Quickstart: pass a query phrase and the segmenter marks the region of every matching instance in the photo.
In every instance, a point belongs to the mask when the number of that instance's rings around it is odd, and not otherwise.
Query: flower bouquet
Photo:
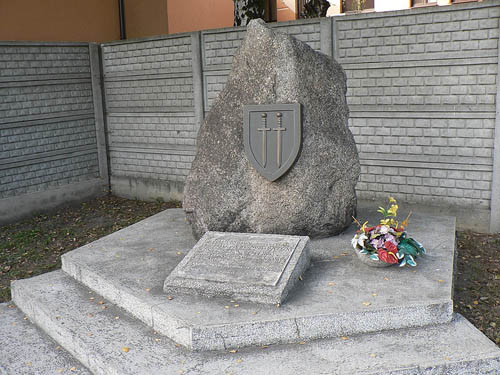
[[[404,221],[399,223],[396,219],[399,206],[393,197],[389,199],[391,206],[387,209],[380,207],[378,211],[384,216],[379,225],[373,226],[369,226],[367,221],[362,225],[355,219],[360,228],[352,240],[352,244],[360,260],[369,265],[376,267],[384,267],[397,264],[401,267],[407,265],[412,266],[416,266],[416,258],[426,252],[425,248],[418,242],[412,238],[408,237],[406,230],[411,212]]]

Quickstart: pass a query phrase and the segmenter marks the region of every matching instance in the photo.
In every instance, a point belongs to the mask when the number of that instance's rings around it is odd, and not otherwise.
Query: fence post
[[[495,125],[493,151],[493,166],[492,179],[491,194],[490,217],[490,222],[489,229],[490,233],[496,233],[500,232],[500,83],[498,77],[500,77],[500,38],[499,40],[497,52],[498,56],[497,67],[496,97]]]
[[[192,63],[193,84],[194,98],[194,110],[196,126],[197,132],[204,121],[204,95],[202,63],[201,42],[201,32],[192,32],[191,35]]]
[[[333,38],[332,33],[333,35],[332,22],[332,17],[322,17],[320,20],[320,44],[321,52],[330,57],[333,57]]]
[[[91,74],[92,90],[94,113],[95,124],[99,166],[100,177],[108,189],[110,188],[109,173],[107,149],[106,133],[104,112],[103,105],[103,80],[101,72],[101,63],[99,45],[93,43],[89,43],[89,50]]]

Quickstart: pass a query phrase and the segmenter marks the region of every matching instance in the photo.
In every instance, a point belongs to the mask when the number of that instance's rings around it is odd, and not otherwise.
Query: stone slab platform
[[[193,352],[156,333],[150,328],[79,283],[60,270],[29,279],[13,282],[13,297],[15,302],[30,318],[70,352],[95,374],[134,374],[175,374],[198,375],[204,374],[243,375],[291,374],[378,375],[494,375],[500,372],[500,350],[489,340],[461,316],[446,324],[345,337],[265,347],[248,348],[236,351],[202,352]],[[4,325],[5,317],[1,316],[0,327]],[[12,345],[11,341],[7,339],[6,346]]]
[[[168,296],[163,291],[163,281],[196,243],[181,209],[165,211],[118,232],[62,256],[63,270],[82,283],[124,309],[157,331],[188,348],[196,350],[215,350],[265,344],[298,342],[321,338],[347,336],[355,334],[410,327],[416,327],[449,322],[452,318],[452,294],[455,230],[455,218],[412,215],[409,234],[420,241],[428,249],[428,255],[419,259],[417,268],[371,268],[357,261],[349,243],[357,227],[352,227],[341,236],[310,241],[312,265],[281,307],[242,302],[225,298],[207,298],[192,296]],[[359,211],[358,218],[378,222],[378,215],[374,207],[371,215],[364,211]]]
[[[33,374],[92,375],[82,364],[37,327],[24,317],[26,316],[12,303],[2,303],[0,306],[0,374],[32,375]]]
[[[185,294],[209,297],[223,297],[256,303],[281,304],[310,264],[310,257],[308,245],[309,240],[308,236],[291,236],[270,234],[227,233],[208,231],[196,244],[166,279],[164,285],[164,292],[168,294]]]

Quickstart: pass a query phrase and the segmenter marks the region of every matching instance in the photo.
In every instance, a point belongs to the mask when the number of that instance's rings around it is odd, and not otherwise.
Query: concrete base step
[[[91,373],[65,350],[38,328],[30,322],[20,310],[12,303],[4,303],[0,305],[0,374],[4,375],[9,374],[23,375],[34,374],[46,375],[55,374],[90,375]]]
[[[54,339],[96,374],[273,374],[415,375],[420,374],[494,375],[500,373],[500,349],[461,316],[456,316],[451,323],[424,327],[397,330],[293,344],[242,349],[238,351],[192,352],[159,334],[123,310],[111,304],[60,270],[29,279],[14,282],[12,286],[13,299],[19,308]]]
[[[312,264],[280,307],[241,301],[232,298],[192,296],[179,294],[167,295],[163,289],[164,281],[196,243],[183,211],[179,209],[169,209],[62,256],[62,269],[76,280],[123,308],[158,332],[193,350],[219,350],[271,344],[283,344],[337,337],[394,329],[416,327],[450,322],[453,316],[452,296],[455,228],[453,218],[412,215],[412,236],[421,240],[428,251],[428,255],[418,259],[418,268],[404,267],[372,268],[361,263],[353,252],[350,242],[357,228],[355,224],[339,236],[312,240],[310,244]],[[361,211],[358,216],[377,222],[376,212]]]

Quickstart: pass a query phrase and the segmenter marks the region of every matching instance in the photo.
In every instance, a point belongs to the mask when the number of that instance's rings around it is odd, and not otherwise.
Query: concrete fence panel
[[[101,77],[93,79],[92,72],[99,68],[92,67],[89,44],[79,43],[32,43],[0,42],[0,223],[6,223],[34,213],[51,209],[65,203],[83,199],[99,194],[107,184],[104,177],[107,173],[107,163],[100,163],[99,152],[105,161],[105,148],[103,144],[97,146],[98,130],[103,131],[102,124],[96,121],[93,92]],[[94,54],[98,46],[93,46]]]

